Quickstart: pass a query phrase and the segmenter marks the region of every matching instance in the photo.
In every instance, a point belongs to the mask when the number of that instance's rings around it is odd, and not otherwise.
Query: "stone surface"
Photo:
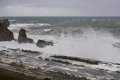
[[[10,24],[9,20],[5,19],[1,20],[0,21],[0,41],[9,41],[14,40],[13,32],[11,32],[8,28]]]
[[[26,31],[25,29],[21,29],[19,32],[18,41],[20,43],[33,43],[34,42],[33,39],[29,38],[27,38]]]
[[[36,45],[39,47],[43,48],[44,47],[49,45],[53,46],[53,42],[51,40],[50,42],[42,40],[38,40]]]
[[[9,27],[10,23],[8,19],[4,19],[2,20],[1,20],[4,26],[5,27]]]

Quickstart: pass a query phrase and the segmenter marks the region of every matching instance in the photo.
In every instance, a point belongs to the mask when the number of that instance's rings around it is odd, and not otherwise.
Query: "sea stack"
[[[9,20],[7,19],[3,19],[1,20],[0,18],[0,41],[9,41],[14,40],[13,32],[11,32],[8,28],[10,24]]]
[[[27,38],[26,31],[25,29],[20,29],[18,38],[18,42],[21,43],[33,43],[34,42],[33,39],[29,38]]]

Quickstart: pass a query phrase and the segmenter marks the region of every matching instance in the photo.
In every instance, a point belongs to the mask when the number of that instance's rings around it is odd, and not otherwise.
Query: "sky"
[[[120,0],[0,0],[0,16],[120,16]]]

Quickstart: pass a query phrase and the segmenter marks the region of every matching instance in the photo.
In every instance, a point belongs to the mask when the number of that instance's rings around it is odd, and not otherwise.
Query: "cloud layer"
[[[120,16],[120,1],[118,0],[0,0],[0,16]]]

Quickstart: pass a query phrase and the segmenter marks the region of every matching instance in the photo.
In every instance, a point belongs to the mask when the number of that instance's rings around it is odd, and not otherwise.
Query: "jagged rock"
[[[4,26],[5,27],[9,27],[10,23],[8,19],[3,19],[2,22]]]
[[[39,47],[43,48],[44,47],[48,45],[49,45],[53,46],[53,42],[51,40],[50,42],[42,40],[38,40],[36,45]]]
[[[6,27],[9,27],[10,23],[8,19],[2,19],[4,20],[0,20],[0,41],[10,41],[14,39],[13,33]]]
[[[74,61],[83,62],[89,64],[93,64],[97,65],[102,62],[100,61],[89,59],[80,58],[68,56],[57,55],[54,55],[50,57],[61,59],[73,60]]]
[[[26,31],[25,29],[21,29],[19,32],[18,41],[20,43],[33,43],[34,42],[33,39],[29,38],[27,38]]]

